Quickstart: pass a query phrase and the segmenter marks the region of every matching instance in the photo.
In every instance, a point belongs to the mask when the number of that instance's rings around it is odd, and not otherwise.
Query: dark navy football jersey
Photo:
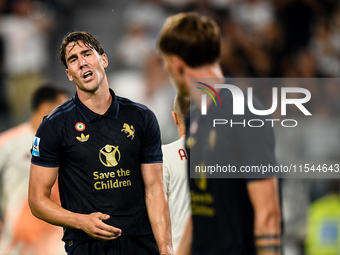
[[[32,163],[43,167],[59,167],[59,188],[62,207],[73,212],[87,214],[98,212],[110,215],[110,219],[104,222],[112,226],[122,229],[122,236],[134,236],[151,234],[152,232],[147,213],[144,196],[144,184],[141,173],[141,164],[162,162],[162,155],[159,125],[154,114],[147,107],[124,98],[118,97],[110,90],[113,99],[110,107],[104,115],[98,115],[87,108],[79,99],[77,94],[71,99],[54,110],[49,116],[45,117],[37,131],[32,150]],[[85,240],[91,237],[81,230],[65,228],[63,240]]]
[[[222,254],[241,255],[252,255],[256,254],[253,231],[254,219],[254,214],[247,188],[247,182],[255,180],[246,175],[242,178],[207,178],[209,174],[200,172],[197,177],[189,179],[193,224],[193,233],[192,254],[203,255],[218,255]],[[234,116],[232,111],[233,107],[233,99],[229,90],[223,88],[219,93],[223,106],[216,106],[212,104],[207,113],[204,117],[198,108],[192,108],[190,112],[190,120],[187,119],[186,147],[189,157],[189,169],[194,172],[196,166],[235,166],[238,170],[241,166],[267,164],[276,165],[274,153],[274,137],[272,128],[268,125],[258,128],[245,127],[241,124],[232,126],[228,125],[217,125],[213,128],[213,119],[232,119],[236,122],[241,123],[254,117],[247,111],[244,116]],[[258,102],[254,102],[254,108],[262,109]],[[256,119],[263,118],[256,115]]]

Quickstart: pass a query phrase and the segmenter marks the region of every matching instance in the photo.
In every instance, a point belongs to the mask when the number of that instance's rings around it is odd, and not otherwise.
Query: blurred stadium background
[[[163,144],[177,139],[177,131],[172,122],[171,113],[175,91],[163,69],[161,60],[156,50],[155,45],[158,33],[164,21],[169,15],[184,11],[195,11],[211,17],[219,24],[222,34],[222,50],[221,65],[225,74],[234,77],[244,77],[259,78],[263,77],[326,78],[338,78],[340,73],[340,2],[336,0],[126,0],[122,1],[114,0],[0,0],[0,132],[29,119],[29,103],[32,91],[44,81],[50,81],[74,94],[75,90],[74,84],[68,81],[64,68],[58,58],[58,48],[63,37],[68,31],[85,30],[97,37],[102,44],[109,59],[108,75],[110,84],[117,94],[145,104],[155,112],[161,127]],[[310,106],[313,110],[313,123],[301,123],[298,130],[293,132],[282,129],[277,132],[277,154],[279,162],[283,164],[294,160],[307,163],[312,159],[325,163],[332,162],[340,163],[340,88],[339,84],[315,85],[310,88],[313,99]],[[320,254],[330,255],[340,253],[307,252],[306,237],[312,233],[317,240],[324,237],[315,237],[318,230],[310,229],[310,216],[313,203],[333,192],[338,192],[340,180],[291,179],[283,181],[283,197],[285,228],[285,250],[287,255]],[[323,231],[327,245],[339,244],[339,221],[334,225],[334,221]],[[264,97],[271,89],[265,90],[261,87]]]

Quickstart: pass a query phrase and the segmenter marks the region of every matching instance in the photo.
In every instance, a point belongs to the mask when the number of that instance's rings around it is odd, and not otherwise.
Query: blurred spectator
[[[35,91],[31,101],[32,109],[33,113],[28,121],[0,134],[0,224],[3,224],[3,232],[0,231],[0,254],[23,255],[54,255],[65,254],[61,240],[62,234],[62,228],[48,224],[34,217],[31,212],[28,203],[28,188],[30,164],[30,150],[35,132],[44,116],[50,113],[54,108],[68,99],[68,96],[62,91],[48,85],[39,88]],[[53,200],[59,203],[59,197],[57,185],[53,189],[51,196]]]
[[[155,114],[160,125],[161,133],[162,143],[168,143],[174,140],[177,135],[176,127],[172,124],[172,118],[168,113],[171,111],[173,103],[173,99],[176,93],[174,88],[172,87],[168,78],[163,68],[160,56],[153,51],[149,51],[144,63],[142,65],[143,67],[141,71],[137,71],[133,69],[125,69],[112,73],[109,77],[110,86],[118,96],[127,97],[130,99],[143,104],[150,108]]]
[[[277,0],[275,1],[277,10],[278,18],[281,25],[284,33],[285,45],[285,54],[291,54],[297,52],[308,45],[308,43],[312,35],[313,25],[315,22],[317,12],[320,10],[318,3],[314,0],[287,0],[283,1]]]
[[[33,92],[37,86],[44,78],[42,73],[48,63],[48,34],[51,28],[52,23],[48,15],[48,8],[46,4],[40,1],[26,0],[16,0],[11,2],[11,13],[3,15],[0,19],[0,34],[4,40],[4,47],[5,51],[4,58],[4,69],[7,80],[6,83],[11,113],[14,118],[16,123],[23,120],[28,113],[29,105],[29,100]]]
[[[131,68],[142,68],[147,56],[151,49],[155,49],[155,39],[162,23],[166,16],[165,12],[160,6],[150,2],[144,1],[134,2],[127,7],[123,18],[125,29],[124,33],[121,39],[119,40],[117,48],[118,64],[121,66]]]
[[[336,26],[331,26],[331,21],[322,17],[318,22],[316,26],[313,38],[310,43],[310,49],[315,57],[319,69],[323,76],[328,77],[337,77],[340,72],[340,26],[339,18],[335,18],[333,24]],[[340,10],[338,10],[336,17],[340,14]]]
[[[243,27],[250,33],[256,33],[260,32],[266,28],[269,24],[273,22],[274,18],[274,9],[270,1],[258,0],[240,0],[231,8],[232,12],[232,18]]]

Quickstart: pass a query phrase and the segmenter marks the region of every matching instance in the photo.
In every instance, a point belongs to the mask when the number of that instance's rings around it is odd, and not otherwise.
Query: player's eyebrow
[[[76,54],[72,54],[72,55],[68,57],[66,61],[68,62],[72,59],[77,57]]]
[[[72,55],[68,57],[66,61],[69,62],[71,59],[76,58],[77,58],[77,54],[72,54]],[[81,50],[80,54],[83,55],[90,51],[91,51],[91,49],[87,49],[82,51]]]

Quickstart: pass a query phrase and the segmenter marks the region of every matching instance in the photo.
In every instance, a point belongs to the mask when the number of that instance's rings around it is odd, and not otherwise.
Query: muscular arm
[[[191,248],[193,229],[192,216],[188,217],[188,218],[183,234],[176,252],[176,255],[190,255],[191,253]]]
[[[173,255],[170,218],[169,209],[165,192],[162,180],[162,163],[156,163],[152,164],[142,164],[141,169],[144,182],[145,186],[145,198],[147,210],[152,229],[159,248],[161,254]]]
[[[254,209],[254,240],[258,255],[280,255],[281,237],[281,217],[278,190],[278,180],[275,178],[270,178],[268,179],[253,181],[247,184],[247,187],[250,199]]]
[[[54,225],[70,228],[82,229],[84,231],[89,235],[96,239],[103,240],[111,240],[120,236],[121,230],[108,225],[102,222],[102,220],[107,220],[111,216],[98,212],[87,215],[85,214],[74,213],[63,208],[51,199],[51,189],[56,180],[58,172],[58,168],[47,168],[31,164],[28,199],[32,214],[38,218]]]

